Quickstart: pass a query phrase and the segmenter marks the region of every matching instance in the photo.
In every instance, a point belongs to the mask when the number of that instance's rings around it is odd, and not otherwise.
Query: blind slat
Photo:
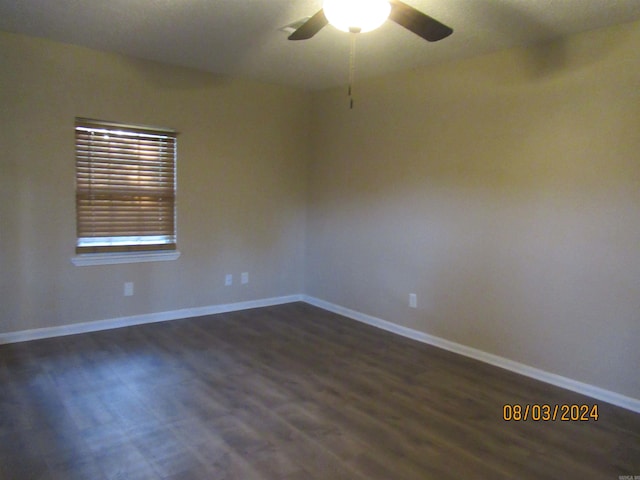
[[[111,151],[89,150],[80,150],[76,151],[76,156],[79,161],[83,161],[96,163],[102,160],[103,161],[115,164],[119,163],[117,159],[122,159],[126,161],[134,159],[152,164],[161,164],[163,160],[173,158],[174,152],[137,151]],[[113,158],[116,154],[119,158]]]
[[[145,160],[138,158],[136,160],[137,164],[135,166],[131,166],[131,161],[129,160],[124,161],[120,164],[119,162],[114,162],[113,159],[108,159],[104,162],[99,159],[94,159],[92,161],[85,164],[78,162],[77,166],[80,172],[98,172],[103,169],[116,172],[119,171],[130,172],[137,171],[160,172],[167,174],[171,174],[175,173],[175,170],[169,166],[161,164],[155,164],[143,161]]]
[[[173,183],[162,177],[142,177],[144,179],[127,182],[125,178],[118,177],[111,179],[102,176],[94,178],[88,177],[87,180],[79,178],[78,192],[94,192],[97,194],[107,191],[112,191],[114,195],[118,195],[118,192],[131,192],[140,191],[142,196],[147,191],[165,191],[172,192],[171,186]]]
[[[177,247],[175,243],[170,243],[166,244],[144,245],[120,245],[98,246],[80,246],[76,247],[76,253],[92,253],[115,252],[124,252],[147,251],[170,250],[176,250]]]

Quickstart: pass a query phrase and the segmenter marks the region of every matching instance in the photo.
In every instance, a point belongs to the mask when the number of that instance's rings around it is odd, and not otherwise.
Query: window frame
[[[71,261],[76,265],[85,265],[172,260],[181,255],[177,248],[177,130],[76,117],[74,131],[75,135],[76,237],[75,256]]]

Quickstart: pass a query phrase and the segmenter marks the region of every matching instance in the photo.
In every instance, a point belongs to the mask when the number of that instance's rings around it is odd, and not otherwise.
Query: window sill
[[[71,258],[71,262],[76,266],[82,266],[105,265],[147,262],[168,261],[176,260],[180,255],[180,251],[170,251],[138,252],[106,253],[100,253],[80,254]]]

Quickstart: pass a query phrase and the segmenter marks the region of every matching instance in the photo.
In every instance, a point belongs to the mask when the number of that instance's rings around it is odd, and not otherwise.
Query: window
[[[175,209],[176,189],[176,132],[172,130],[135,126],[78,118],[75,127],[76,151],[76,196],[77,234],[76,253],[141,252],[176,249]]]

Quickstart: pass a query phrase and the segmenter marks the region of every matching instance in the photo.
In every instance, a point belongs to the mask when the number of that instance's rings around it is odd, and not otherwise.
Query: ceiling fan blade
[[[389,19],[409,30],[428,41],[433,42],[438,41],[450,35],[453,31],[451,28],[408,5],[398,0],[390,0],[391,8]]]
[[[325,26],[328,24],[328,21],[322,8],[288,37],[289,40],[303,40],[312,38],[317,33]]]

